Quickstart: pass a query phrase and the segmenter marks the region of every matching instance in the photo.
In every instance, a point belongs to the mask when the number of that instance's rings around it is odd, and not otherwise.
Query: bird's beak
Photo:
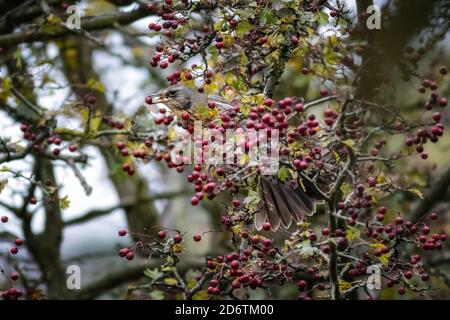
[[[157,93],[149,95],[153,97],[153,102],[154,104],[159,103],[164,103],[170,100],[161,93]]]

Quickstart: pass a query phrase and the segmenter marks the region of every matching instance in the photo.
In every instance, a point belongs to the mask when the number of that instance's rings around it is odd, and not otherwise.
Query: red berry
[[[30,204],[34,205],[37,204],[37,199],[34,197],[33,196],[30,200]]]
[[[436,220],[438,217],[437,213],[434,213],[434,212],[430,214],[430,218],[433,220]]]
[[[126,259],[131,261],[132,260],[134,259],[134,253],[130,251],[130,253],[129,251],[126,255]]]
[[[337,16],[337,12],[335,10],[331,10],[330,12],[330,16],[332,17],[336,17]]]
[[[430,233],[430,228],[426,225],[422,227],[422,233],[426,235]]]
[[[77,145],[73,144],[70,144],[68,148],[70,152],[74,152],[77,151]]]
[[[164,239],[166,236],[166,232],[164,231],[160,231],[158,232],[158,236],[160,239]]]
[[[324,236],[328,236],[330,234],[330,230],[327,228],[323,228],[322,231],[322,235]]]
[[[235,19],[231,19],[229,23],[231,24],[229,25],[233,28],[236,28],[239,22]]]
[[[10,275],[10,279],[13,281],[17,281],[19,278],[19,274],[16,272],[12,272]]]
[[[395,223],[398,225],[402,224],[403,223],[403,219],[400,217],[396,217],[395,219]]]
[[[198,205],[200,201],[198,197],[196,196],[195,196],[191,198],[191,204],[195,206],[196,205]]]
[[[299,42],[299,40],[297,36],[292,36],[291,39],[291,45],[294,47],[298,46]]]
[[[9,220],[10,219],[6,216],[2,216],[1,218],[1,222],[3,223],[7,223]]]
[[[272,227],[270,223],[267,222],[263,224],[262,227],[265,231],[267,231],[271,230]]]
[[[10,252],[13,254],[17,254],[18,252],[18,248],[14,246],[12,248],[11,246]]]
[[[237,269],[238,269],[240,265],[239,261],[235,260],[233,260],[230,264],[231,268],[236,270]]]
[[[131,251],[127,248],[123,248],[119,250],[119,255],[120,257],[124,257]]]
[[[199,242],[201,239],[201,235],[199,234],[197,234],[193,236],[193,240],[197,242]]]
[[[232,201],[232,205],[235,207],[239,207],[241,204],[240,200],[239,199],[235,199]]]
[[[21,239],[17,239],[16,238],[15,243],[17,246],[21,246],[22,245],[24,241]]]
[[[52,152],[55,157],[59,156],[60,152],[60,149],[58,148],[54,148]]]
[[[123,229],[122,229],[118,231],[118,235],[121,237],[125,236],[127,233],[127,231]]]
[[[404,271],[404,275],[406,279],[411,279],[413,275],[414,274],[410,271],[406,271],[405,273]]]
[[[180,243],[183,239],[181,235],[182,234],[177,234],[174,238],[175,243]]]
[[[219,283],[220,282],[216,279],[212,279],[209,283],[210,286],[213,287],[217,287]]]
[[[160,64],[160,68],[165,69],[168,67],[168,62],[166,61],[162,61]]]
[[[251,241],[253,244],[257,244],[258,243],[260,239],[258,235],[253,236],[251,237]]]
[[[183,112],[181,116],[184,121],[189,120],[190,116],[190,115],[189,113],[185,111],[186,112]]]

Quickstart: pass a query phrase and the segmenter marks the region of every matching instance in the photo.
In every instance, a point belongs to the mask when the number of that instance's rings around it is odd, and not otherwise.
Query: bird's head
[[[181,84],[177,84],[171,86],[156,94],[156,100],[153,101],[156,103],[162,103],[164,104],[173,111],[188,111],[192,108],[202,104],[207,104],[207,96],[196,91],[188,87]]]

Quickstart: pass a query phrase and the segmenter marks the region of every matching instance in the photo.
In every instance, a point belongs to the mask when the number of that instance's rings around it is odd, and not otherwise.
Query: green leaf
[[[243,203],[244,205],[249,211],[251,213],[255,212],[257,210],[257,206],[261,200],[258,192],[253,190],[249,190],[248,196],[244,198]]]
[[[162,291],[156,290],[150,293],[151,298],[154,300],[163,300],[164,298],[164,293]]]
[[[315,247],[312,247],[311,244],[310,240],[306,240],[300,243],[296,246],[299,250],[298,252],[301,257],[306,258],[312,257],[317,254],[319,253],[319,249]]]
[[[18,48],[13,54],[13,58],[15,59],[16,63],[16,67],[19,69],[23,68],[22,67],[22,61],[21,52]]]
[[[145,276],[153,280],[157,279],[163,276],[163,272],[162,274],[157,268],[152,269],[146,268],[148,269],[145,269],[143,273],[144,273]]]
[[[275,22],[275,18],[270,10],[266,9],[264,9],[261,14],[260,16],[259,23],[260,21],[260,26],[263,27],[266,25],[271,25]]]
[[[289,173],[287,167],[283,166],[278,170],[277,176],[280,181],[284,182],[288,179],[289,175]]]
[[[329,16],[328,14],[324,12],[320,12],[318,16],[318,21],[319,25],[324,26],[328,24],[329,20]]]
[[[236,28],[236,32],[238,36],[242,36],[243,35],[248,31],[251,29],[252,25],[246,20],[245,21],[241,21]]]

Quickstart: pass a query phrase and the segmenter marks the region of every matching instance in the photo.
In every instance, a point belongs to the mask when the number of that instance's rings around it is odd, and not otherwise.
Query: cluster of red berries
[[[21,296],[22,298],[23,293],[20,289],[13,287],[12,287],[7,290],[2,292],[0,292],[0,295],[3,299],[8,300],[18,300]]]
[[[103,122],[104,122],[110,127],[115,129],[122,130],[126,127],[125,126],[124,122],[117,120],[116,120],[112,117],[103,117]]]
[[[420,154],[423,159],[428,159],[428,154],[424,150],[424,146],[429,140],[433,143],[438,142],[439,138],[443,136],[444,132],[444,125],[440,123],[441,117],[441,112],[433,112],[432,118],[435,123],[431,128],[419,128],[414,134],[407,137],[406,144],[409,148],[415,145],[415,150]],[[436,106],[445,107],[448,105],[448,100],[437,92],[438,88],[438,82],[428,79],[423,79],[421,86],[418,90],[420,93],[425,94],[427,90],[431,90],[430,96],[425,104],[425,110],[430,111]],[[439,72],[442,77],[446,75],[448,72],[446,67],[441,67]],[[397,129],[402,130],[403,128],[401,124],[399,124]]]
[[[40,129],[25,123],[20,125],[20,129],[23,133],[23,139],[33,142],[32,147],[32,151],[37,153],[43,151],[45,141],[49,147],[50,146],[55,145],[55,148],[52,149],[53,156],[58,157],[61,152],[61,145],[63,141],[60,136],[54,135],[50,136],[45,140],[37,141]],[[75,152],[79,149],[76,144],[71,143],[66,148],[71,152]]]

